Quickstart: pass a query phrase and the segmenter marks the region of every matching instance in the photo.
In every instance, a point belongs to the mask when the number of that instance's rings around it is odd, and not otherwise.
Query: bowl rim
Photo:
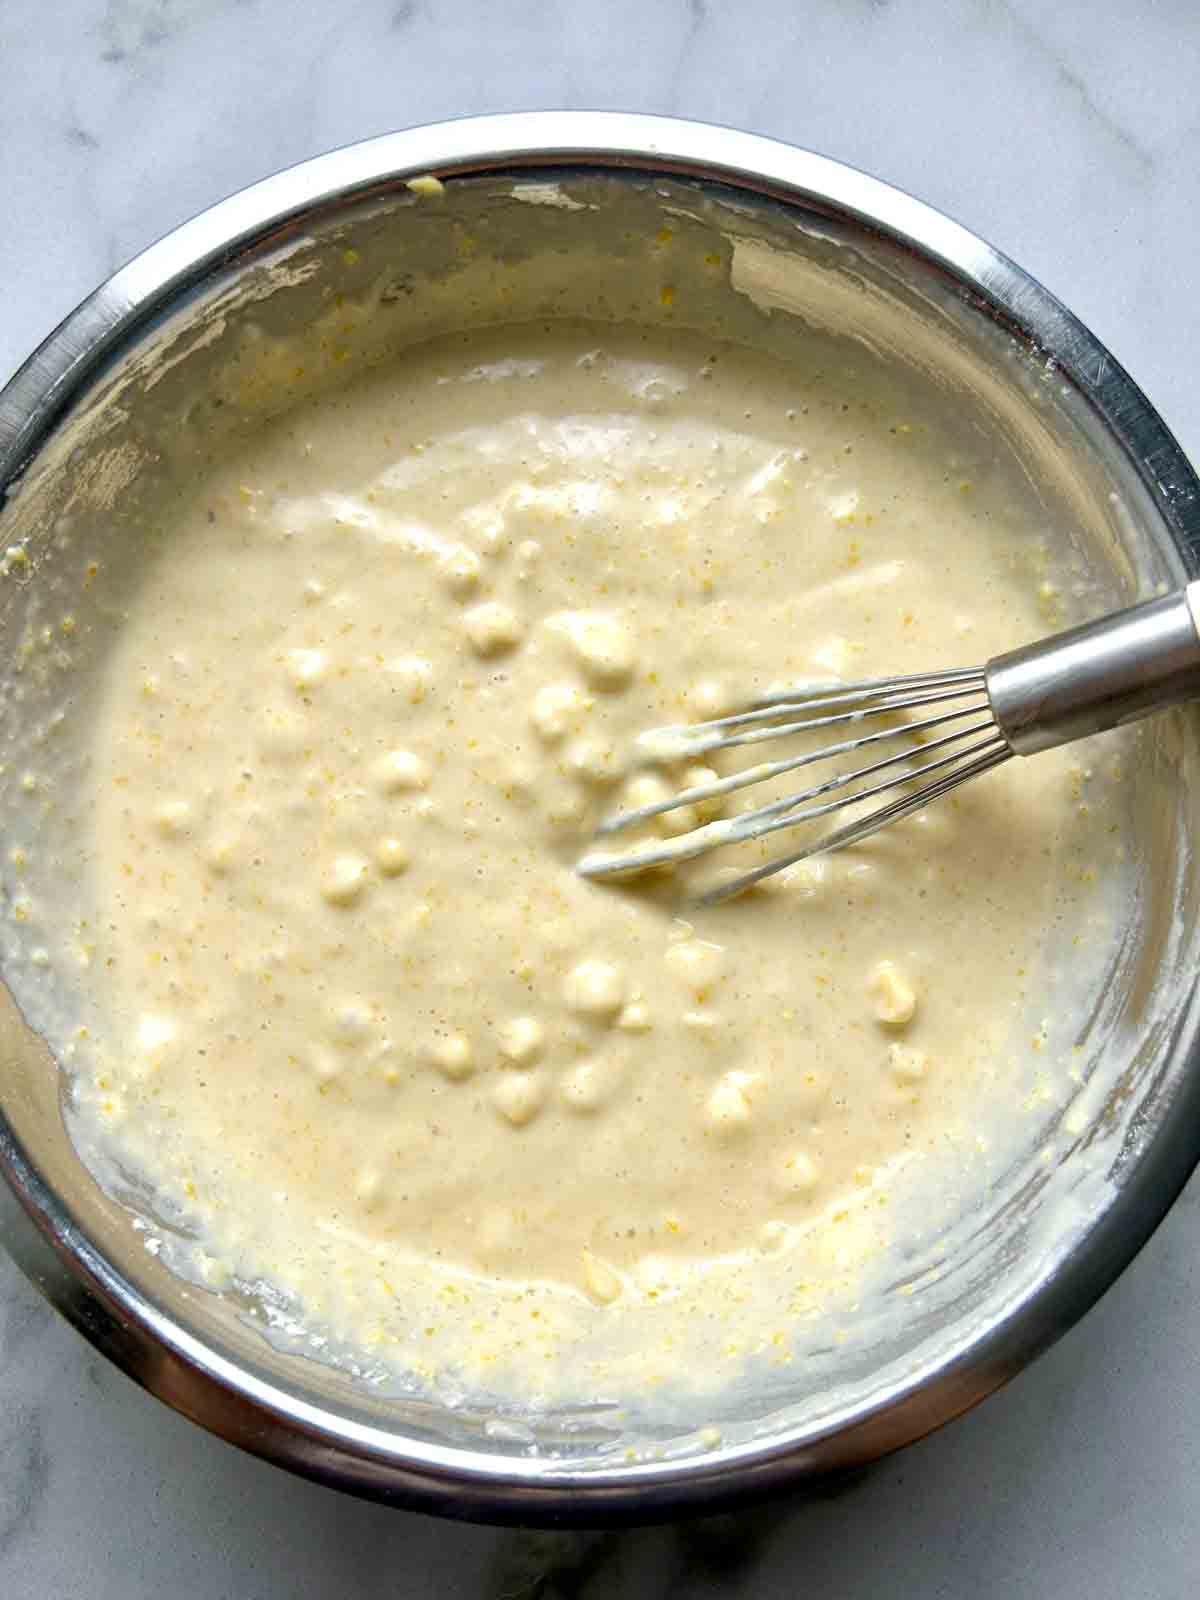
[[[506,1458],[399,1437],[303,1401],[210,1348],[121,1274],[70,1215],[0,1112],[0,1239],[40,1290],[106,1355],[157,1396],[227,1440],[316,1480],[375,1499],[477,1520],[592,1524],[656,1518],[777,1491],[799,1477],[858,1466],[933,1430],[982,1399],[1066,1331],[1112,1283],[1159,1224],[1200,1158],[1200,1071],[1181,1071],[1174,1101],[1129,1173],[1118,1197],[1068,1252],[979,1337],[964,1336],[952,1355],[825,1424],[669,1462],[565,1470],[544,1459]],[[0,503],[107,361],[155,317],[216,271],[234,265],[268,236],[278,241],[316,215],[399,189],[413,176],[457,177],[560,167],[642,171],[720,183],[795,205],[826,207],[902,244],[941,268],[995,317],[1037,345],[1103,418],[1148,490],[1189,576],[1200,567],[1200,484],[1178,444],[1141,391],[1099,341],[1055,297],[999,251],[928,205],[847,165],[770,138],[699,122],[621,112],[545,111],[464,118],[375,137],[304,161],[234,194],[171,231],[116,272],[59,325],[0,391]],[[1194,1064],[1199,1020],[1194,989],[1170,1045]]]

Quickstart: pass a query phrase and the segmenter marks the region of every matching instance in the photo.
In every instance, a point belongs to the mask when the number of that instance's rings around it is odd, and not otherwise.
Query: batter
[[[1036,1100],[1038,1028],[1028,1020],[1046,935],[1057,921],[1087,930],[1096,872],[1117,858],[1101,783],[1060,752],[1009,766],[859,849],[790,869],[749,897],[698,913],[685,909],[692,868],[616,886],[587,883],[573,868],[599,817],[705,775],[628,763],[643,728],[714,716],[781,679],[865,676],[981,661],[1058,623],[1058,586],[1009,477],[966,470],[934,426],[859,369],[798,375],[745,352],[630,330],[557,324],[442,342],[288,415],[186,484],[114,647],[94,749],[96,958],[107,1030],[79,1087],[80,1110],[201,1236],[207,1281],[266,1282],[314,1320],[416,1373],[455,1371],[527,1393],[630,1371],[646,1378],[758,1349],[786,1360],[801,1321],[853,1303],[862,1270],[896,1243],[898,1198],[926,1187],[929,1218],[969,1187],[972,1162]]]

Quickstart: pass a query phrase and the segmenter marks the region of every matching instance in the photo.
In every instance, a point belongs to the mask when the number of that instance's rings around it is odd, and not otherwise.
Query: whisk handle
[[[1015,754],[1027,755],[1106,730],[1200,696],[1200,581],[1180,590],[993,658],[984,671],[994,718]]]

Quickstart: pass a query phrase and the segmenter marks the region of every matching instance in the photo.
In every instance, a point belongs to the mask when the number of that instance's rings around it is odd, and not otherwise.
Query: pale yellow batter
[[[736,350],[611,328],[556,326],[441,343],[282,419],[181,491],[113,652],[95,747],[95,960],[109,1026],[80,1105],[203,1234],[207,1276],[268,1280],[309,1315],[414,1370],[497,1371],[510,1386],[546,1389],[581,1351],[591,1372],[686,1370],[690,1351],[788,1350],[798,1320],[854,1298],[859,1268],[896,1243],[892,1199],[930,1176],[929,1215],[969,1190],[971,1163],[1035,1095],[1037,963],[1054,919],[1086,929],[1094,874],[1117,853],[1107,814],[1068,755],[1014,764],[859,849],[793,869],[742,900],[697,913],[683,904],[693,870],[621,886],[589,884],[573,868],[598,816],[696,775],[627,768],[643,728],[714,715],[770,684],[817,674],[854,677],[981,661],[1059,621],[1054,576],[1010,480],[964,468],[931,424],[860,373],[797,376]]]

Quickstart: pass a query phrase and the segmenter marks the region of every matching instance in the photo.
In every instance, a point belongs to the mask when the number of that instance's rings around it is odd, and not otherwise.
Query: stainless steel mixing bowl
[[[851,169],[768,140],[696,124],[623,115],[533,114],[465,121],[383,137],[306,163],[235,196],[169,235],[115,275],[60,326],[0,394],[0,548],[22,548],[0,578],[0,638],[10,667],[46,607],[97,608],[80,575],[90,545],[112,551],[179,430],[214,434],[275,402],[238,379],[247,343],[314,323],[343,295],[374,284],[382,344],[507,316],[601,315],[670,321],[791,352],[812,324],[837,328],[924,371],[1017,457],[1116,603],[1198,572],[1200,485],[1162,422],[1116,362],[1062,306],[1001,254],[927,207]],[[1038,1147],[978,1204],[903,1311],[792,1367],[770,1388],[733,1387],[681,1422],[634,1398],[542,1415],[386,1392],[263,1333],[242,1296],[209,1292],[171,1274],[127,1209],[95,1184],[65,1132],[58,1070],[13,1000],[36,1019],[40,999],[7,919],[0,1041],[0,1224],[5,1242],[37,1284],[105,1354],[169,1404],[233,1442],[314,1478],[363,1494],[458,1516],[528,1521],[648,1519],[867,1461],[925,1433],[984,1397],[1068,1327],[1114,1279],[1165,1213],[1200,1154],[1200,1074],[1194,994],[1200,903],[1187,843],[1200,791],[1196,727],[1178,716],[1144,739],[1131,801],[1139,861],[1122,948],[1079,1042],[1090,1090],[1069,1118],[1047,1112]],[[51,695],[79,716],[94,678],[83,643],[67,671],[42,685],[10,672],[0,722],[10,751],[27,741]],[[709,269],[669,295],[654,272],[653,244],[665,224],[682,244],[673,258]],[[703,1449],[695,1425],[718,1422],[723,1442]],[[428,173],[445,182],[441,195],[407,181]]]

